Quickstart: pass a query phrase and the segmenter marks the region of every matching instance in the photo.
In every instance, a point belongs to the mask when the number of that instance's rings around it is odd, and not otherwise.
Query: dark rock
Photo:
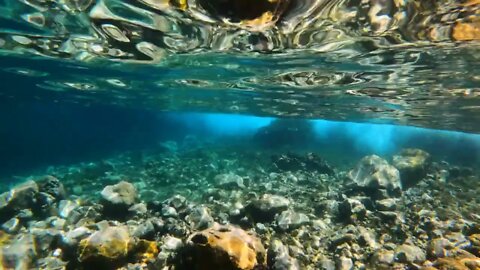
[[[364,205],[360,200],[348,198],[344,198],[344,199],[339,205],[339,220],[347,221],[347,222],[351,223],[355,223],[364,219],[366,219],[365,218],[367,214],[367,210]]]
[[[34,181],[29,181],[15,187],[11,190],[0,195],[0,222],[4,222],[11,218],[20,211],[24,209],[29,209],[35,207],[37,202],[37,196],[39,191],[38,186]]]
[[[281,196],[268,194],[264,194],[258,199],[253,200],[252,202],[245,207],[245,210],[248,216],[249,216],[256,222],[270,222],[274,220],[275,215],[287,209],[290,203],[288,199]]]
[[[61,200],[61,199],[65,198],[66,194],[65,190],[62,183],[61,184],[60,180],[55,177],[48,175],[40,179],[36,180],[37,183],[39,187],[39,191],[50,195],[57,201]]]
[[[403,150],[397,155],[393,156],[393,165],[399,170],[402,183],[403,187],[406,188],[413,186],[426,176],[428,169],[430,165],[430,155],[426,152],[420,149],[407,148]]]
[[[313,153],[309,153],[304,156],[299,155],[292,153],[287,154],[272,156],[272,160],[276,168],[282,171],[314,171],[318,172],[322,174],[326,174],[333,175],[334,171],[326,161],[319,156]]]
[[[121,219],[126,217],[128,213],[128,209],[136,202],[137,198],[137,193],[135,187],[130,183],[122,181],[114,185],[107,186],[103,189],[101,193],[102,199],[102,203],[104,207],[104,214],[109,217],[112,217]]]

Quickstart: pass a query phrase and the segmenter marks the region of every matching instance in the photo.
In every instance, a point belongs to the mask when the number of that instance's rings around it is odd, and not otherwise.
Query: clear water
[[[264,269],[275,270],[314,269],[480,269],[480,206],[478,182],[480,177],[480,2],[476,0],[316,0],[127,0],[51,0],[0,0],[0,230],[0,269]],[[121,181],[131,182],[135,190],[134,203],[111,204],[104,192]],[[254,206],[272,194],[288,201],[288,205],[267,210]],[[217,250],[201,241],[209,234],[226,241]],[[236,251],[243,248],[255,251],[255,266],[242,262],[254,260]],[[240,242],[229,250],[224,244],[240,235]],[[256,240],[267,250],[265,254],[251,245]],[[141,224],[154,224],[148,232]]]

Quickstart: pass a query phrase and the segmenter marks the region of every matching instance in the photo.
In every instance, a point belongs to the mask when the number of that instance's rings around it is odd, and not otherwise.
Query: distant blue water
[[[237,138],[250,139],[259,128],[269,125],[275,118],[271,118],[237,115],[189,113],[163,113],[154,111],[106,106],[84,106],[41,101],[29,101],[27,102],[2,102],[0,108],[0,176],[4,179],[16,174],[23,175],[32,170],[56,164],[67,164],[104,158],[128,150],[148,149],[162,141],[171,140],[181,141],[186,135],[194,135],[212,140],[226,138],[234,142]],[[368,124],[314,120],[315,140],[311,149],[320,153],[326,149],[338,151],[338,155],[355,158],[367,154],[391,155],[403,147],[421,147],[439,158],[466,165],[474,165],[480,163],[480,135],[446,131],[439,131],[403,126]]]

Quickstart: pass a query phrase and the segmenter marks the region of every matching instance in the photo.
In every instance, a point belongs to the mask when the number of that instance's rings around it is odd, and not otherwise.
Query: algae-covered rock
[[[393,165],[399,170],[402,183],[404,187],[408,187],[412,186],[426,176],[428,168],[430,164],[430,155],[426,152],[420,149],[411,148],[407,148],[402,150],[401,152],[393,157]]]
[[[175,259],[176,263],[176,269],[183,270],[199,270],[207,269],[240,270],[266,269],[266,252],[260,240],[254,235],[234,226],[223,226],[216,224],[213,227],[190,235],[185,246],[181,249]]]
[[[351,180],[359,187],[367,189],[373,192],[374,196],[382,193],[378,191],[386,190],[389,195],[400,195],[402,187],[399,171],[385,160],[375,155],[370,155],[361,159],[354,169],[350,171],[348,175]]]
[[[133,247],[131,239],[127,228],[118,226],[120,227],[107,227],[94,233],[87,238],[81,240],[78,249],[78,261],[84,263],[92,263],[105,264],[118,262],[124,260],[127,256],[129,252]]]

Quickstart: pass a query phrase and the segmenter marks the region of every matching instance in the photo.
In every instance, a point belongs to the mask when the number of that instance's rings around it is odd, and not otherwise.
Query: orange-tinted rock
[[[206,230],[192,234],[188,239],[186,245],[179,253],[176,259],[176,269],[203,270],[211,269],[234,270],[243,270],[266,269],[266,252],[260,240],[254,235],[234,226],[223,226],[217,224]]]

